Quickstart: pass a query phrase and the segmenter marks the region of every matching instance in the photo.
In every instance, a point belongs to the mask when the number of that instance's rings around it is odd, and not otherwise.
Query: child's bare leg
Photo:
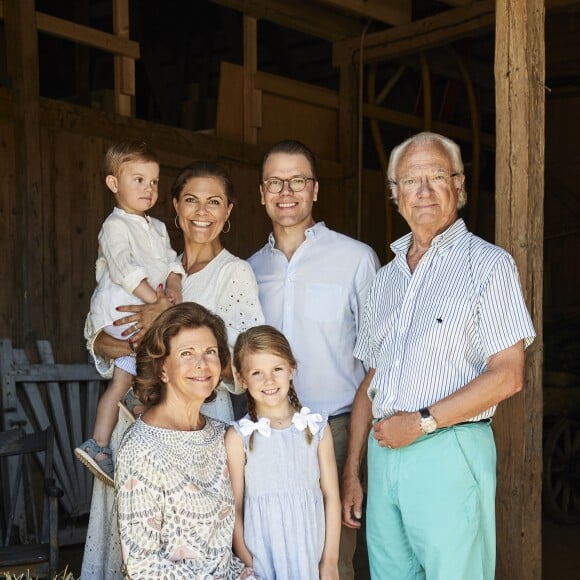
[[[94,429],[92,438],[84,442],[74,450],[75,456],[99,479],[107,485],[114,486],[114,468],[110,446],[110,442],[113,431],[118,419],[118,404],[132,383],[132,375],[123,369],[115,367],[113,377],[105,392],[101,397],[98,404]]]
[[[129,373],[115,366],[112,379],[99,401],[97,408],[93,437],[100,447],[108,447],[110,442],[111,436],[118,419],[118,404],[132,384],[133,376]],[[102,459],[102,453],[94,457],[98,461]]]

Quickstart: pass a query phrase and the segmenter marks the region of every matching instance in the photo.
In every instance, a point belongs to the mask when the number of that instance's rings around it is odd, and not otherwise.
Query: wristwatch
[[[437,422],[430,412],[427,406],[419,410],[420,416],[420,427],[424,434],[430,434],[434,432],[437,428]]]

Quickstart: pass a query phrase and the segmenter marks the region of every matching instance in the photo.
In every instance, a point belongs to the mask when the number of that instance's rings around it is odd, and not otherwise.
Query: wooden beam
[[[428,54],[428,60],[430,71],[435,75],[449,79],[462,80],[462,75],[455,62],[449,55],[448,46],[434,48]],[[493,91],[495,87],[493,75],[493,65],[476,60],[464,57],[464,61],[474,84],[488,90]],[[421,65],[418,55],[415,54],[393,59],[393,62],[403,64],[413,70],[419,70]]]
[[[352,152],[348,154],[348,148],[353,146],[354,131],[356,124],[352,125],[353,108],[346,106],[346,95],[350,94],[352,98],[356,100],[356,93],[350,85],[353,80],[349,76],[346,69],[341,71],[341,88],[338,95],[335,91],[296,81],[291,81],[282,77],[258,71],[255,77],[255,88],[265,92],[288,98],[289,94],[288,88],[290,83],[292,87],[291,94],[292,99],[314,104],[331,109],[344,109],[339,115],[339,122],[343,128],[344,133],[351,135],[350,139],[341,142],[344,146],[341,155],[341,159],[352,159]],[[363,103],[363,116],[367,118],[421,131],[425,129],[423,117],[395,110],[371,103]],[[457,140],[471,142],[473,138],[472,129],[432,120],[432,128],[438,132]],[[484,132],[481,136],[481,144],[488,149],[495,149],[495,136]]]
[[[364,63],[375,62],[392,59],[449,43],[465,37],[483,34],[493,29],[495,13],[495,5],[493,0],[482,0],[470,5],[449,10],[431,17],[419,20],[384,31],[369,34],[365,36],[363,57]],[[352,62],[354,57],[360,50],[360,40],[353,38],[347,40],[335,42],[333,48],[333,65],[338,66]]]
[[[496,242],[512,254],[519,270],[522,286],[538,336],[526,355],[526,377],[523,392],[500,405],[494,423],[498,449],[497,538],[498,551],[497,580],[519,579],[536,580],[541,579],[541,519],[543,386],[542,375],[542,313],[544,214],[545,41],[544,32],[544,0],[497,0],[495,47],[496,111]]]
[[[402,112],[371,104],[365,103],[363,107],[363,113],[365,117],[420,131],[424,131],[424,117]],[[445,135],[456,140],[470,142],[473,140],[473,134],[471,128],[462,127],[433,120],[431,124],[431,130]],[[495,146],[495,139],[494,135],[482,133],[480,137],[482,146],[492,150]]]
[[[359,139],[358,132],[358,102],[357,93],[358,81],[356,68],[352,65],[340,67],[338,127],[339,159],[344,169],[343,195],[336,201],[342,205],[342,213],[352,219],[350,226],[352,231],[356,231],[359,240],[361,236],[360,220],[361,216],[359,198],[361,194],[358,187],[357,160]],[[356,217],[356,221],[352,218]]]
[[[326,4],[342,11],[353,14],[361,18],[383,22],[390,25],[398,25],[407,23],[411,21],[412,4],[410,0],[390,0],[386,2],[383,0],[320,0],[321,3]]]
[[[286,97],[295,100],[314,104],[331,109],[339,109],[339,96],[336,91],[307,83],[288,79],[280,76],[267,73],[258,70],[255,77],[255,87],[260,90],[268,93]],[[292,89],[289,95],[289,84],[291,84]]]
[[[316,4],[308,0],[293,0],[289,2],[285,0],[211,0],[223,6],[236,10],[254,18],[267,20],[288,28],[300,31],[316,38],[321,38],[332,42],[358,36],[362,31],[365,24],[328,8]]]
[[[261,115],[261,106],[260,97],[255,88],[255,78],[257,70],[257,20],[251,16],[243,15],[243,58],[244,62],[243,73],[243,134],[244,142],[250,144],[257,144],[258,127],[262,124],[258,121]]]
[[[137,60],[140,56],[139,43],[89,27],[39,12],[35,12],[36,27],[38,31],[57,37],[104,51],[116,55],[130,57]],[[4,18],[3,4],[0,0],[0,20]],[[9,0],[4,0],[4,4],[8,1]]]
[[[22,319],[12,326],[17,329],[16,341],[23,345],[31,346],[35,338],[44,338],[48,335],[45,323],[45,292],[50,293],[50,288],[45,288],[44,266],[47,262],[44,258],[44,252],[48,253],[43,232],[43,205],[48,202],[42,194],[42,175],[41,160],[39,74],[37,34],[35,23],[35,0],[5,0],[4,6],[7,64],[12,87],[15,142],[15,153],[17,226],[15,247],[19,250],[17,258],[3,255],[3,259],[15,259],[15,279],[14,300],[17,305],[15,312],[22,313]]]
[[[365,37],[364,48],[364,63],[394,60],[400,57],[448,44],[462,38],[483,35],[492,30],[495,20],[495,0],[480,0],[476,2],[457,0],[444,2],[458,7],[438,14],[387,30],[369,34]],[[353,38],[335,41],[333,48],[333,64],[337,67],[345,63],[353,62],[354,55],[360,51],[360,38]],[[563,10],[580,6],[580,0],[546,0],[546,10],[554,11]]]
[[[135,74],[134,59],[124,56],[115,55],[114,60],[115,98],[115,109],[117,113],[126,116],[131,116],[132,112],[132,101],[131,97],[135,95]],[[113,0],[113,30],[116,37],[125,39],[129,39],[129,24],[130,24],[128,0]]]

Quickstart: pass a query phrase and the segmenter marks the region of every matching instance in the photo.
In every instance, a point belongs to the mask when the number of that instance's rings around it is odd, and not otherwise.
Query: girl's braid
[[[248,391],[246,391],[247,395],[247,404],[248,414],[253,422],[257,422],[258,421],[255,404],[255,401]],[[253,448],[254,432],[250,435],[249,442],[249,450],[251,451]]]
[[[290,386],[288,394],[289,401],[292,406],[295,410],[298,414],[301,411],[302,407],[297,394],[292,380],[290,380]],[[305,431],[306,437],[308,444],[310,444],[312,440],[313,436],[311,432],[309,426]]]

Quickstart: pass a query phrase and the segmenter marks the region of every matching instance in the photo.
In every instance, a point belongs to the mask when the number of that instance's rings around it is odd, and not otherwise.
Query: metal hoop
[[[178,215],[175,215],[174,222],[176,229],[181,229],[178,220]]]
[[[222,233],[228,234],[231,229],[231,223],[228,218],[225,223],[223,228],[222,229]],[[227,230],[226,228],[227,225]]]

